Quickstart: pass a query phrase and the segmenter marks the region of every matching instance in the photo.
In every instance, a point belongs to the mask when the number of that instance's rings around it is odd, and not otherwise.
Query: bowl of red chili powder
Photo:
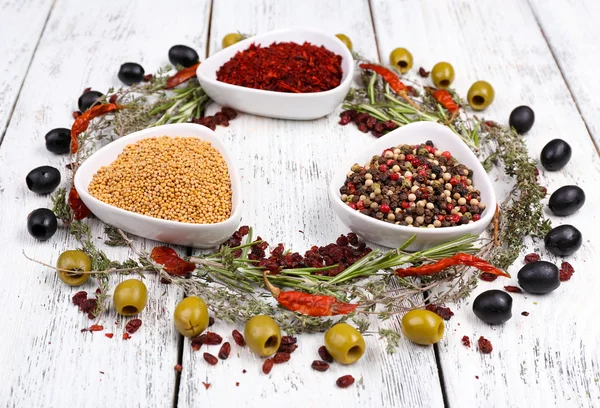
[[[229,106],[239,111],[267,117],[298,120],[310,120],[325,116],[334,111],[342,102],[350,88],[354,69],[354,64],[351,52],[335,35],[311,28],[294,28],[274,31],[244,40],[225,49],[208,58],[198,67],[197,76],[203,88],[210,97],[221,105]]]

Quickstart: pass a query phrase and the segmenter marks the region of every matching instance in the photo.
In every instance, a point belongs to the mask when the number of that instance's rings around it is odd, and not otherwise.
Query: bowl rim
[[[360,217],[360,220],[368,224],[370,228],[384,228],[391,232],[428,236],[432,236],[453,233],[463,232],[468,235],[472,231],[480,228],[480,222],[487,226],[491,222],[495,212],[491,207],[497,205],[497,201],[496,194],[489,176],[476,156],[460,137],[450,130],[444,125],[437,123],[424,121],[411,123],[401,127],[379,138],[367,146],[355,151],[344,160],[338,171],[335,172],[331,179],[329,189],[330,199],[335,207],[344,212],[350,217]],[[397,137],[397,133],[411,131],[417,132],[429,127],[444,131],[447,135],[446,138],[453,138],[455,142],[459,142],[474,158],[476,163],[475,166],[468,166],[474,171],[481,172],[484,182],[484,187],[489,189],[489,193],[492,199],[492,203],[486,204],[485,213],[479,221],[469,224],[440,228],[417,228],[393,224],[381,221],[360,213],[341,202],[339,190],[340,186],[335,187],[334,182],[344,171],[344,174],[348,172],[351,166],[355,161],[354,159],[362,153],[372,150],[374,145],[383,144],[383,141]],[[389,146],[394,146],[398,144],[390,141]]]
[[[238,92],[246,92],[250,94],[261,95],[275,95],[283,98],[296,99],[310,99],[328,96],[337,93],[343,88],[351,85],[354,75],[355,65],[353,57],[351,52],[342,41],[334,35],[316,28],[304,26],[274,30],[248,38],[219,51],[209,57],[199,65],[196,71],[196,75],[201,82],[206,82],[211,85],[220,87]],[[291,32],[307,32],[327,37],[339,45],[341,50],[339,54],[338,51],[334,51],[326,47],[328,50],[342,56],[342,65],[345,60],[349,61],[349,69],[340,84],[336,87],[326,91],[306,93],[290,93],[252,88],[235,85],[213,79],[206,72],[206,63],[212,59],[217,59],[229,56],[223,64],[230,60],[237,52],[245,50],[253,43],[263,38]]]
[[[119,138],[102,147],[85,160],[77,170],[74,179],[74,185],[82,200],[87,199],[98,205],[123,216],[130,217],[139,222],[145,222],[149,221],[171,227],[187,228],[195,229],[199,228],[206,229],[219,229],[231,223],[241,219],[242,203],[241,182],[237,168],[236,161],[217,137],[215,132],[201,125],[190,123],[179,123],[162,125],[144,129]],[[104,202],[91,195],[88,190],[90,185],[85,185],[81,174],[93,171],[86,168],[91,166],[90,158],[100,156],[107,153],[116,143],[122,144],[122,148],[118,154],[120,155],[125,147],[143,139],[162,136],[175,137],[192,137],[211,142],[212,147],[216,148],[227,162],[232,192],[232,211],[229,218],[221,222],[210,224],[201,224],[168,220],[149,216],[120,208]],[[186,135],[174,134],[184,132],[186,128],[190,129],[190,134]],[[101,165],[93,174],[97,173],[100,168],[107,165]],[[199,133],[206,133],[209,137],[204,137]],[[175,129],[185,129],[179,132]],[[160,129],[164,129],[161,135]],[[132,139],[136,141],[128,142]]]

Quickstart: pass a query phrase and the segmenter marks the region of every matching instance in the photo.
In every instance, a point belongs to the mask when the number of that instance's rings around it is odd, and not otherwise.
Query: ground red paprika
[[[217,80],[223,82],[244,87],[288,93],[307,93],[327,91],[340,85],[343,72],[341,66],[342,57],[328,50],[322,46],[317,46],[309,43],[299,44],[291,42],[272,43],[266,47],[254,44],[247,49],[238,53],[217,71]]]

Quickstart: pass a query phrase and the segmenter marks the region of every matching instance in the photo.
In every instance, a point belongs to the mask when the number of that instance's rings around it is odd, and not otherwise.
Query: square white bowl
[[[201,248],[210,248],[218,245],[225,241],[235,232],[241,221],[241,185],[236,166],[231,156],[213,131],[203,126],[195,124],[170,124],[142,130],[120,138],[105,146],[84,161],[77,171],[74,180],[75,187],[85,205],[91,210],[94,215],[107,224],[111,225],[138,236],[168,243]],[[193,137],[210,142],[213,147],[219,151],[227,164],[231,182],[232,198],[232,208],[230,218],[222,222],[211,224],[193,224],[155,218],[129,211],[104,203],[89,194],[88,187],[93,177],[100,168],[109,165],[114,162],[125,147],[142,139],[161,136],[180,137]]]
[[[314,28],[289,28],[270,32],[243,40],[218,52],[201,63],[197,70],[197,77],[205,92],[214,100],[223,106],[227,106],[239,111],[261,116],[285,119],[300,120],[307,120],[316,119],[327,115],[335,110],[341,104],[348,92],[352,82],[354,70],[354,61],[351,53],[348,49],[336,36]],[[317,46],[323,46],[334,53],[342,56],[342,64],[343,76],[339,86],[327,91],[301,94],[270,91],[244,87],[217,81],[216,74],[220,67],[234,57],[237,52],[245,50],[253,43],[266,47],[275,42],[293,42],[301,44],[308,42]]]
[[[329,190],[331,202],[336,213],[343,224],[353,232],[369,241],[376,243],[385,247],[396,248],[415,234],[417,238],[406,250],[417,251],[441,244],[468,234],[479,235],[486,229],[494,216],[496,204],[496,195],[488,175],[476,156],[464,142],[454,133],[443,125],[431,122],[418,122],[406,125],[385,135],[344,161],[342,165],[332,178]],[[457,226],[440,228],[419,228],[397,225],[372,218],[352,209],[342,201],[339,190],[344,184],[348,172],[354,163],[362,164],[369,162],[373,155],[380,155],[383,150],[401,144],[417,144],[424,143],[430,139],[436,148],[449,151],[460,163],[465,165],[473,171],[473,186],[480,191],[482,202],[487,205],[481,215],[481,219],[472,223]]]

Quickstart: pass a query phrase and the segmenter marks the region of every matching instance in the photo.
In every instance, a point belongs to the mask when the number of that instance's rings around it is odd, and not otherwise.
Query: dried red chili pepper
[[[71,128],[71,153],[76,153],[79,147],[78,140],[78,136],[87,129],[91,120],[102,115],[124,108],[123,106],[112,103],[93,106],[84,113],[76,118]]]
[[[218,357],[223,360],[227,359],[229,356],[231,350],[231,346],[229,342],[225,342],[221,347],[218,353]]]
[[[330,366],[327,362],[318,360],[314,360],[311,365],[311,368],[317,371],[323,372],[328,370]]]
[[[524,262],[527,264],[539,261],[540,259],[540,258],[539,254],[535,253],[532,253],[525,255],[524,260]]]
[[[209,383],[202,382],[203,386],[204,384],[205,389],[207,389],[212,385]]]
[[[505,291],[512,293],[522,293],[522,290],[518,287],[508,285],[510,286],[504,286]]]
[[[150,255],[151,259],[158,263],[163,265],[166,272],[171,275],[178,276],[186,276],[196,269],[196,264],[192,262],[188,262],[181,259],[173,249],[165,246],[154,247]]]
[[[468,336],[464,335],[461,340],[463,345],[469,348],[470,348],[471,344],[470,339]]]
[[[284,363],[290,360],[291,356],[291,354],[289,353],[282,352],[278,352],[274,355],[273,360],[275,364],[279,364]]]
[[[264,374],[269,374],[273,367],[274,363],[274,362],[272,358],[269,358],[265,360],[262,367],[262,370]]]
[[[216,365],[218,362],[218,358],[213,355],[207,352],[206,351],[203,355],[204,360],[210,364],[212,365]]]
[[[238,330],[234,329],[232,332],[232,336],[237,345],[241,347],[244,347],[246,344],[245,340],[243,336]]]
[[[172,76],[168,78],[166,82],[165,89],[169,89],[173,88],[178,85],[187,81],[195,76],[197,68],[200,64],[200,62],[190,67],[181,70]]]
[[[570,280],[575,271],[571,264],[568,262],[563,262],[561,263],[560,272],[560,281],[563,282]]]
[[[358,304],[351,304],[339,301],[335,297],[324,295],[317,295],[294,291],[282,291],[270,283],[267,278],[268,271],[264,271],[263,274],[265,284],[279,304],[289,310],[297,312],[305,315],[317,317],[347,314],[353,311],[357,308]]]
[[[417,104],[410,99],[407,92],[408,88],[403,84],[395,73],[384,67],[379,65],[373,64],[360,64],[360,69],[366,69],[371,70],[380,75],[391,87],[398,95],[404,99],[416,109],[420,110]]]
[[[426,90],[431,93],[435,100],[439,103],[452,114],[458,113],[460,109],[458,105],[454,101],[451,95],[447,90],[441,89],[434,89],[429,87],[425,87]]]
[[[344,375],[336,380],[336,385],[341,388],[346,388],[352,385],[355,381],[354,377],[350,375]]]
[[[462,265],[474,267],[482,271],[505,277],[510,277],[509,274],[493,266],[483,259],[464,253],[459,253],[431,264],[421,265],[423,266],[401,269],[403,268],[396,269],[395,273],[401,277],[414,276],[429,276],[435,274],[455,265]]]
[[[330,355],[325,346],[321,346],[318,350],[318,353],[322,360],[327,362],[328,363],[332,363],[333,361],[333,357]]]
[[[134,334],[142,325],[142,320],[138,318],[129,321],[126,325],[126,331],[130,334]]]
[[[492,352],[493,348],[493,347],[490,341],[481,336],[478,340],[478,348],[481,353],[488,354]]]
[[[67,202],[74,214],[74,220],[81,220],[89,216],[91,212],[83,202],[75,188],[76,187],[71,187],[68,198]]]

